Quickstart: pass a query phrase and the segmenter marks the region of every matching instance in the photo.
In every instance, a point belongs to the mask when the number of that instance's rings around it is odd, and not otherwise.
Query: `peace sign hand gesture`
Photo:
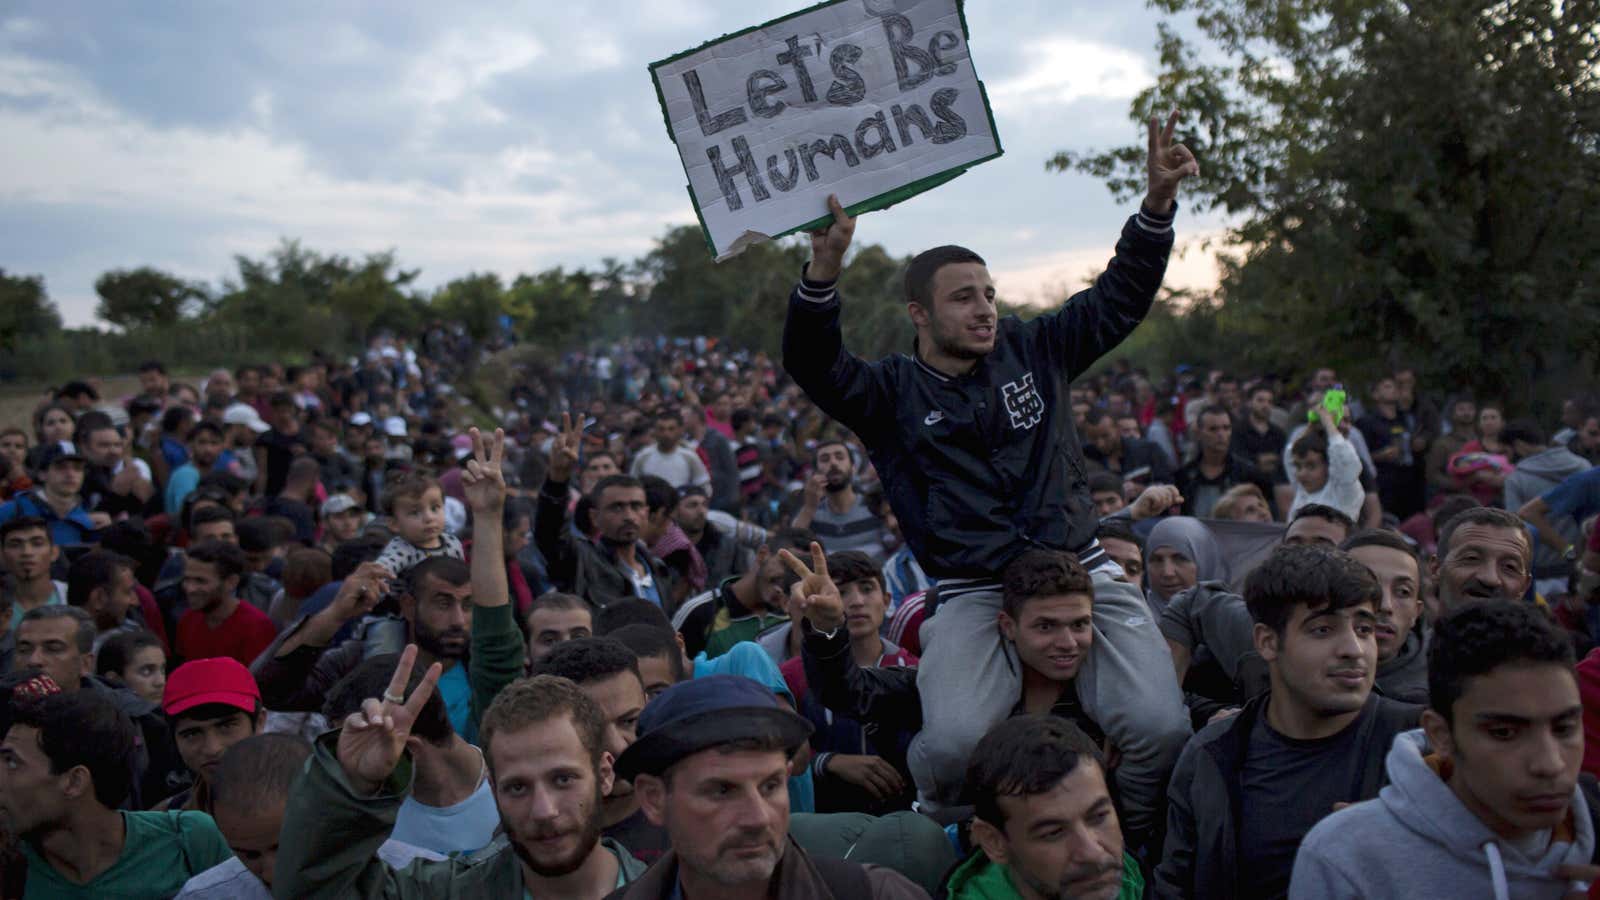
[[[550,452],[548,475],[549,480],[558,483],[565,483],[569,481],[579,458],[581,446],[581,432],[573,424],[571,413],[563,413],[561,431],[552,444]]]
[[[367,698],[360,709],[346,718],[338,738],[337,758],[347,779],[358,794],[372,795],[383,785],[400,761],[413,724],[433,691],[442,671],[440,663],[432,664],[409,699],[403,696],[419,650],[415,644],[406,646],[383,698]]]
[[[830,577],[825,553],[819,543],[811,542],[810,549],[813,567],[808,567],[790,551],[786,549],[780,551],[780,557],[786,566],[802,579],[792,589],[799,600],[802,613],[815,629],[822,632],[832,632],[845,623],[845,619],[842,598],[837,587]]]
[[[1153,116],[1148,121],[1148,191],[1145,204],[1152,212],[1163,214],[1169,211],[1175,199],[1179,183],[1186,177],[1197,177],[1200,173],[1198,162],[1191,151],[1181,143],[1174,143],[1173,136],[1180,112],[1173,109],[1164,128],[1158,128],[1158,118]]]
[[[478,428],[474,427],[469,432],[472,444],[472,453],[462,474],[463,493],[476,518],[481,518],[486,515],[499,516],[504,505],[506,490],[503,469],[505,435],[503,429],[496,429],[492,439],[487,446]]]

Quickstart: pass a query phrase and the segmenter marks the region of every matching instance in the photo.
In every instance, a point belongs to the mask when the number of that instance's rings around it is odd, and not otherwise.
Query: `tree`
[[[429,302],[430,312],[447,320],[460,323],[475,340],[484,340],[498,333],[500,316],[506,312],[505,292],[498,275],[490,273],[473,274],[450,281],[436,290]]]
[[[146,266],[130,270],[114,270],[103,273],[95,282],[95,291],[101,297],[96,313],[98,317],[115,326],[125,330],[172,325],[194,313],[205,293],[201,287],[155,268]]]
[[[47,336],[60,330],[62,326],[60,315],[54,303],[48,300],[42,275],[22,276],[9,275],[0,268],[0,349],[13,352],[22,340]]]
[[[1185,139],[1201,160],[1203,175],[1186,194],[1191,205],[1231,215],[1217,323],[1238,350],[1233,361],[1291,371],[1326,363],[1367,376],[1404,359],[1416,363],[1436,386],[1466,386],[1513,401],[1561,387],[1559,377],[1596,373],[1596,335],[1600,323],[1600,260],[1593,234],[1600,189],[1600,8],[1596,0],[1404,3],[1399,0],[1151,0],[1167,16],[1191,15],[1203,40],[1198,47],[1169,22],[1159,26],[1160,75],[1132,104],[1139,121],[1159,102],[1186,110]],[[1048,164],[1101,176],[1119,197],[1135,197],[1143,184],[1143,146],[1132,145],[1093,153],[1061,153]]]

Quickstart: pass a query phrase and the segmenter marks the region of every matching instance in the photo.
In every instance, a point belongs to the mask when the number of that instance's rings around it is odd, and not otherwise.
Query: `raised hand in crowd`
[[[817,631],[832,632],[843,625],[845,621],[843,601],[838,588],[830,577],[825,553],[820,543],[812,542],[810,548],[812,563],[810,568],[787,549],[780,550],[780,557],[786,566],[801,579],[792,588],[794,598],[802,613]]]
[[[345,578],[333,600],[281,644],[274,655],[278,659],[286,658],[301,646],[326,647],[345,625],[371,612],[385,595],[394,575],[384,565],[370,561],[361,564]]]
[[[1144,490],[1130,507],[1130,517],[1136,521],[1151,518],[1165,514],[1168,510],[1182,505],[1184,498],[1178,488],[1172,485],[1152,485]]]
[[[563,413],[561,430],[552,443],[547,474],[549,480],[556,483],[568,483],[580,457],[581,443],[581,430],[574,425],[571,413]]]
[[[1164,128],[1158,126],[1158,117],[1152,116],[1148,121],[1148,192],[1143,204],[1154,213],[1163,214],[1170,210],[1175,200],[1178,186],[1183,179],[1198,176],[1200,172],[1198,163],[1192,152],[1181,143],[1174,142],[1174,132],[1181,112],[1173,109]]]
[[[351,714],[343,722],[337,745],[337,758],[346,777],[357,793],[370,795],[377,792],[400,761],[413,725],[441,675],[442,667],[436,662],[430,666],[416,690],[407,699],[404,694],[419,649],[413,643],[403,651],[390,683],[382,698],[367,698],[359,711]]]
[[[487,515],[499,516],[504,506],[507,490],[503,468],[505,453],[505,432],[497,428],[489,443],[485,441],[478,428],[469,429],[471,441],[471,454],[463,471],[461,481],[466,502],[479,522]]]

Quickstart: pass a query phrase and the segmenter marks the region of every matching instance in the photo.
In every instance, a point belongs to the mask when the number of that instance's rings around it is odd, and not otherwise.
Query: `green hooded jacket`
[[[982,851],[977,850],[953,872],[948,881],[945,896],[951,900],[1018,900],[1020,894],[1013,885],[1004,867],[992,863]],[[1143,900],[1145,885],[1143,877],[1135,860],[1124,852],[1122,886],[1116,900]]]

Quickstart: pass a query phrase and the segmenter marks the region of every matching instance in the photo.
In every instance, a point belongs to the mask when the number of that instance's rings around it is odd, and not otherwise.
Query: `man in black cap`
[[[924,890],[892,870],[807,855],[788,835],[789,811],[787,787],[790,759],[809,737],[811,723],[788,709],[771,691],[752,680],[736,676],[714,675],[675,684],[650,703],[639,720],[639,738],[616,761],[616,777],[631,779],[647,818],[668,831],[673,848],[632,884],[612,894],[610,900],[691,900],[727,896],[798,896],[818,898],[900,900],[928,897]]]
[[[81,493],[85,475],[86,457],[70,442],[61,442],[45,450],[40,468],[43,472],[42,486],[18,493],[12,500],[0,505],[0,523],[24,516],[36,516],[46,521],[54,543],[61,548],[98,542],[98,528],[109,523],[109,517],[100,516],[98,522],[83,505]]]

